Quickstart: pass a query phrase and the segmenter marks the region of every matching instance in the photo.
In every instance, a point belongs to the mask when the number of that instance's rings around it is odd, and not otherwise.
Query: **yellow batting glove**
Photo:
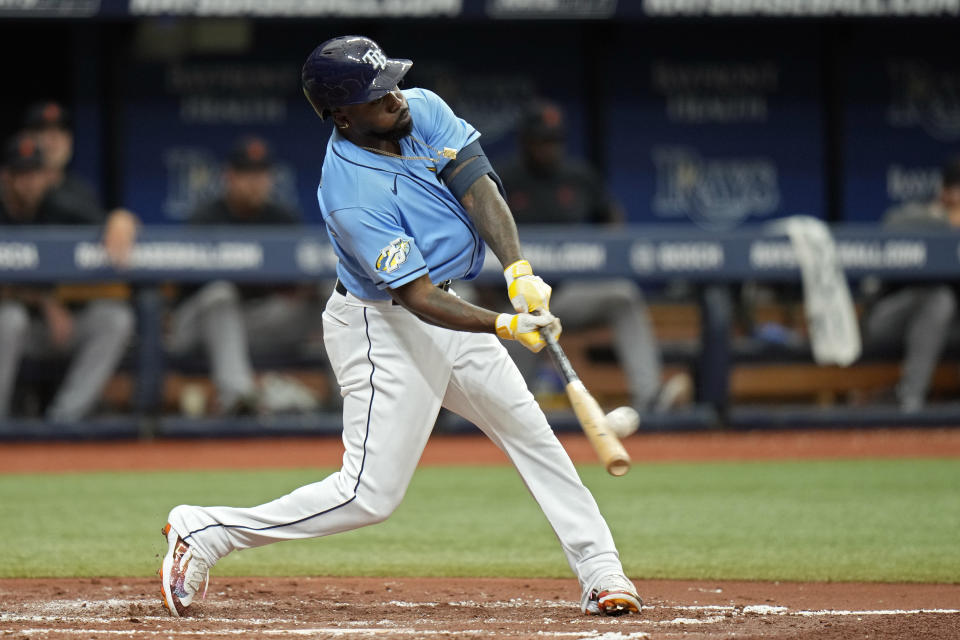
[[[496,320],[496,333],[501,339],[510,340],[516,340],[535,353],[540,351],[546,344],[541,334],[542,331],[558,339],[562,329],[559,319],[548,312],[542,312],[538,314],[521,313],[515,314],[499,314]]]
[[[539,277],[533,275],[532,267],[527,260],[520,260],[513,263],[504,270],[504,275],[508,288],[508,295],[515,310],[519,312],[530,312],[541,310],[549,311],[549,304],[552,288]]]

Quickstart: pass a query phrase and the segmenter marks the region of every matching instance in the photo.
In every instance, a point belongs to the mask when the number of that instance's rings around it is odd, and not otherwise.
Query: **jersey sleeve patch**
[[[399,269],[406,261],[410,251],[410,243],[402,238],[398,237],[389,243],[387,246],[380,250],[376,260],[376,270],[387,274],[392,273]]]

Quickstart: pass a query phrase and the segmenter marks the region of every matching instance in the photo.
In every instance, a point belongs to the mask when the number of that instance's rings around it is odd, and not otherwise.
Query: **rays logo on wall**
[[[887,120],[890,125],[901,127],[919,127],[935,140],[953,142],[960,139],[960,70],[941,70],[932,68],[928,63],[912,60],[891,60],[887,65],[890,93],[890,102],[887,112]]]
[[[217,161],[214,155],[206,149],[182,147],[171,147],[166,150],[163,160],[167,178],[167,189],[162,206],[165,217],[175,220],[185,220],[200,202],[216,196],[218,187]]]
[[[377,271],[382,271],[386,273],[391,273],[395,271],[405,262],[410,250],[409,242],[401,238],[397,238],[381,250],[376,262],[376,267]]]
[[[653,213],[664,218],[687,217],[702,227],[713,230],[733,228],[752,216],[762,218],[775,212],[780,205],[781,195],[777,165],[772,159],[763,157],[745,158],[704,158],[694,148],[672,147],[654,147],[651,155],[656,175],[656,190],[652,204]]]
[[[162,210],[165,217],[172,220],[186,220],[199,205],[222,194],[223,188],[221,177],[222,163],[211,149],[200,147],[173,146],[165,150],[163,158],[167,186],[162,206]],[[273,168],[274,182],[271,197],[275,201],[293,206],[299,210],[295,169],[287,163],[279,163]]]

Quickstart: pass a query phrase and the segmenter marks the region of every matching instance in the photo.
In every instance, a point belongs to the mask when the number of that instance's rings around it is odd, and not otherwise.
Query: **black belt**
[[[335,285],[335,291],[340,294],[345,296],[348,291],[338,278]],[[447,280],[435,286],[444,291],[448,291],[451,285],[452,280]],[[392,304],[397,304],[394,300]]]

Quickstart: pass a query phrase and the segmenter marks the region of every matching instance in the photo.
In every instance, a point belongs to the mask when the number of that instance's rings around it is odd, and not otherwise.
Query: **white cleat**
[[[619,574],[607,575],[600,580],[585,599],[583,610],[587,615],[600,615],[617,616],[632,613],[640,614],[642,606],[642,600],[636,592],[636,588],[631,581],[624,576]]]
[[[163,601],[165,606],[174,617],[183,617],[202,586],[203,590],[201,597],[205,596],[209,578],[210,565],[193,551],[192,547],[183,541],[168,522],[161,532],[168,540],[168,551],[158,572],[161,578]]]

